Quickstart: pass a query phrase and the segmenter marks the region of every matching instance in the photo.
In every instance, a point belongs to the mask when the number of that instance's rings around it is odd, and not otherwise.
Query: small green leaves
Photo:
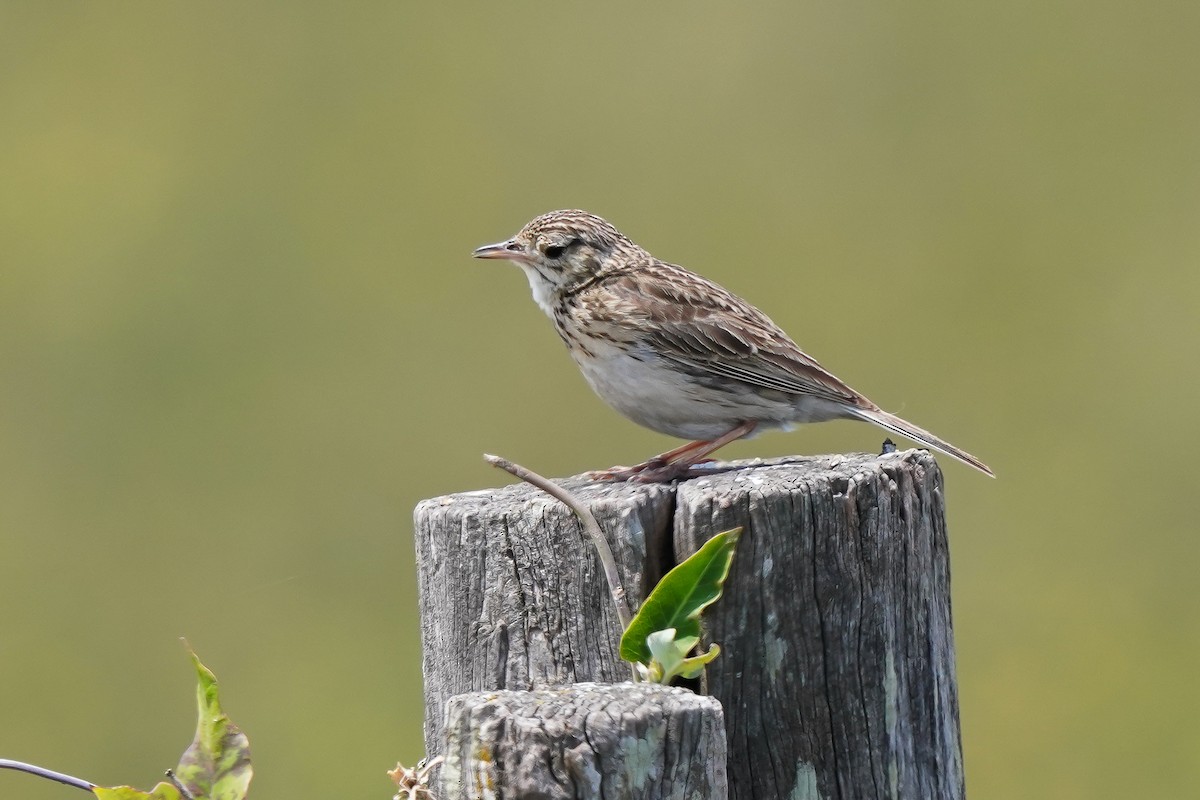
[[[676,639],[676,630],[671,628],[649,634],[647,643],[652,656],[648,665],[639,663],[637,667],[642,678],[648,682],[668,684],[677,676],[690,679],[698,677],[702,673],[704,666],[716,658],[720,651],[719,645],[713,644],[708,651],[692,657],[686,655],[698,644],[698,637],[683,637]]]
[[[699,642],[699,616],[704,609],[720,597],[741,532],[740,528],[717,534],[686,560],[667,573],[650,594],[622,636],[619,653],[623,659],[639,664],[644,678],[665,684],[675,676],[694,677],[720,652],[716,645],[707,653],[687,659],[687,653]]]

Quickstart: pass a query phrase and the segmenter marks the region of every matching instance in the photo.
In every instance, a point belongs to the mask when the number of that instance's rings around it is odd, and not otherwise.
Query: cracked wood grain
[[[422,622],[426,744],[429,755],[438,754],[443,705],[453,695],[477,690],[527,689],[586,681],[618,682],[629,678],[629,666],[616,656],[621,631],[602,567],[581,524],[569,508],[530,485],[518,484],[495,490],[465,493],[423,501],[415,510],[419,603]],[[601,484],[583,479],[567,479],[560,482],[590,509],[609,541],[630,606],[636,610],[645,591],[644,576],[648,541],[668,539],[673,497],[670,487]]]
[[[707,688],[724,705],[730,740],[730,797],[742,800],[777,797],[958,799],[964,796],[949,588],[949,569],[941,473],[928,453],[912,451],[878,458],[850,457],[777,464],[688,481],[679,486],[673,527],[677,552],[686,557],[717,531],[738,525],[746,527],[722,598],[705,617],[705,639],[720,643],[725,652],[707,670]],[[771,741],[769,755],[760,742]]]
[[[537,800],[600,800],[604,798],[638,798],[642,800],[723,800],[727,796],[725,736],[719,702],[681,689],[634,683],[612,684],[581,683],[567,687],[529,691],[482,692],[455,696],[447,703],[445,760],[441,774],[441,800],[465,800],[479,798],[523,798]]]

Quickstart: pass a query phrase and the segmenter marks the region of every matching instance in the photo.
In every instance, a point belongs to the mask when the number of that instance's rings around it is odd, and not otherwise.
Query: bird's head
[[[472,254],[476,258],[509,260],[521,267],[527,275],[535,299],[548,313],[556,296],[613,269],[640,249],[608,222],[597,216],[580,210],[562,210],[546,213],[532,220],[510,239],[478,248]]]

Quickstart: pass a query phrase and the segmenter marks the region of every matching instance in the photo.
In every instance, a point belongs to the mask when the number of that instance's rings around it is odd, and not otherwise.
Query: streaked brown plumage
[[[697,440],[636,466],[615,468],[598,474],[614,479],[663,480],[678,476],[719,447],[756,429],[843,418],[864,420],[951,455],[991,476],[991,470],[975,457],[920,428],[886,412],[838,379],[805,353],[763,313],[724,288],[677,265],[658,260],[601,218],[580,210],[554,211],[531,220],[514,238],[475,250],[474,257],[512,260],[526,272],[535,301],[549,317],[591,386],[599,396],[631,420],[665,434]]]

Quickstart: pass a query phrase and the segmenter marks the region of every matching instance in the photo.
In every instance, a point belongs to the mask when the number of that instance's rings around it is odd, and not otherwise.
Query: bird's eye
[[[570,248],[582,243],[582,240],[578,238],[573,238],[565,244],[559,245],[547,246],[543,251],[545,256],[550,259],[558,259]]]

